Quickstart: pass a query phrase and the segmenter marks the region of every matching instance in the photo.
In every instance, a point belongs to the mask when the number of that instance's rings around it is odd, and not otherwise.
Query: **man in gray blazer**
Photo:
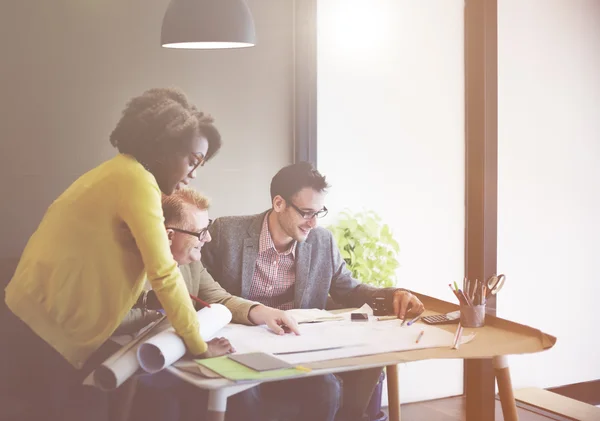
[[[408,312],[417,314],[424,310],[422,302],[407,290],[394,288],[381,289],[364,284],[353,278],[342,257],[331,233],[327,230],[317,226],[317,219],[328,213],[324,203],[328,185],[324,177],[308,163],[302,162],[282,168],[273,178],[271,184],[272,208],[258,215],[217,218],[209,230],[213,241],[204,246],[202,262],[216,281],[231,294],[283,310],[295,308],[325,308],[329,295],[337,303],[346,307],[359,307],[369,302],[375,293],[387,295],[393,303],[395,315],[404,320]],[[381,369],[370,369],[341,374],[301,379],[304,383],[312,381],[312,387],[320,387],[322,393],[329,394],[327,400],[332,404],[327,412],[319,415],[302,413],[300,419],[333,420],[342,399],[332,377],[343,386],[343,404],[336,419],[345,421],[366,419],[364,413],[380,374]],[[283,394],[298,397],[306,385],[293,380],[276,383],[277,399]],[[272,392],[258,387],[251,390],[257,400],[269,404]],[[332,386],[323,387],[324,382]]]

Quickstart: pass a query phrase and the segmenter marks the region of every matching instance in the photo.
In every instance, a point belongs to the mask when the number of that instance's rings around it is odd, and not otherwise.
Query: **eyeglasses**
[[[166,229],[170,229],[174,231],[190,235],[197,237],[199,241],[204,241],[208,232],[208,230],[213,221],[212,219],[209,219],[209,222],[207,226],[198,232],[194,232],[178,228],[172,227],[166,227]]]
[[[207,161],[205,156],[201,153],[192,153],[193,156],[197,159],[197,163],[196,164],[190,172],[191,173],[195,171],[198,167],[203,167],[206,162]]]
[[[327,215],[328,211],[328,210],[325,206],[320,210],[315,212],[311,211],[304,211],[300,209],[290,201],[286,200],[286,204],[287,203],[296,210],[301,217],[306,220],[310,220],[314,218],[316,216],[317,218],[321,218]]]

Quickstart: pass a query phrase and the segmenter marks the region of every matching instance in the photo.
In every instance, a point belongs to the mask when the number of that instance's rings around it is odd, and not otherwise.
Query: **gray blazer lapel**
[[[310,288],[309,281],[309,275],[312,245],[304,242],[302,243],[297,243],[295,269],[295,285],[294,308],[303,308],[303,305],[308,307],[310,296],[308,292]]]
[[[244,239],[243,244],[242,278],[241,295],[244,299],[249,297],[252,280],[257,258],[258,258],[260,233],[265,214],[264,212],[255,218],[250,225],[247,232],[248,233],[248,237]]]

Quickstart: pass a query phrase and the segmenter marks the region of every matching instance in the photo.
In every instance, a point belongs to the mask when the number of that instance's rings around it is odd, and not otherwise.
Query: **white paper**
[[[112,358],[107,360],[92,373],[93,378],[91,379],[95,385],[104,391],[108,391],[116,389],[135,373],[139,368],[136,351],[137,351],[137,345],[123,354],[116,358]]]
[[[166,317],[162,317],[141,330],[134,339],[130,341],[106,360],[84,380],[84,384],[95,386],[105,391],[113,390],[117,388],[136,372],[140,367],[137,358],[137,350],[140,344],[146,339],[162,330],[166,329],[169,325],[164,322]]]
[[[314,308],[312,309],[296,309],[286,310],[286,313],[290,315],[295,319],[298,324],[306,323],[321,322],[336,320],[342,320],[344,317],[340,315],[337,315],[325,310]]]
[[[301,335],[288,334],[281,336],[275,334],[263,326],[249,327],[237,325],[229,325],[220,331],[220,335],[229,339],[237,353],[262,352],[273,354],[285,361],[294,364],[342,358],[418,349],[452,346],[454,334],[437,327],[420,323],[401,327],[402,320],[378,321],[372,319],[367,322],[350,321],[349,316],[343,321],[333,321],[324,323],[304,324],[300,326]],[[462,338],[461,343],[469,342],[473,337],[467,336]],[[417,344],[416,340],[421,331],[425,332]],[[359,311],[369,313],[370,308]]]
[[[336,349],[312,352],[281,355],[277,357],[289,363],[295,364],[377,354],[429,348],[446,347],[451,347],[454,339],[454,334],[437,327],[422,324],[400,327],[402,320],[393,320],[389,321],[351,322],[341,322],[334,328],[330,322],[327,327],[327,335],[336,336],[353,334],[361,337],[365,340],[362,344],[354,346],[346,346]],[[462,336],[461,343],[466,343],[473,339],[474,335]],[[416,341],[421,331],[425,332],[417,344]]]
[[[219,332],[219,335],[228,338],[237,353],[258,352],[265,352],[274,354],[292,352],[309,351],[326,348],[364,344],[364,339],[352,335],[343,337],[333,335],[325,334],[323,329],[337,322],[326,322],[328,323],[304,324],[299,327],[301,334],[298,336],[292,333],[279,336],[263,325],[251,327],[239,325],[231,324],[227,326]]]
[[[356,310],[347,311],[339,314],[346,315],[349,319],[351,313],[365,313],[369,315],[369,316],[373,316],[373,311],[371,307],[367,304],[365,303],[363,306]]]
[[[172,364],[185,355],[186,349],[185,345],[180,336],[176,334],[174,328],[170,328],[154,336],[143,342],[137,349],[137,359],[140,365],[146,372],[155,373]],[[231,312],[224,306],[220,304],[211,304],[210,308],[206,307],[197,312],[198,319],[200,326],[200,334],[204,341],[208,341],[213,338],[215,334],[230,322],[232,318]]]
[[[373,315],[373,311],[371,307],[367,304],[363,304],[363,306],[358,309],[339,313],[337,314],[340,316],[345,320],[350,321],[351,319],[351,314],[354,313],[363,313],[368,315],[370,320],[374,321],[377,318]]]

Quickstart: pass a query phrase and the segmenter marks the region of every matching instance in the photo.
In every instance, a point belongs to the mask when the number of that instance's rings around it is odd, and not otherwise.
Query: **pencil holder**
[[[485,326],[485,305],[470,306],[460,305],[460,322],[462,327],[469,328],[477,328]]]

